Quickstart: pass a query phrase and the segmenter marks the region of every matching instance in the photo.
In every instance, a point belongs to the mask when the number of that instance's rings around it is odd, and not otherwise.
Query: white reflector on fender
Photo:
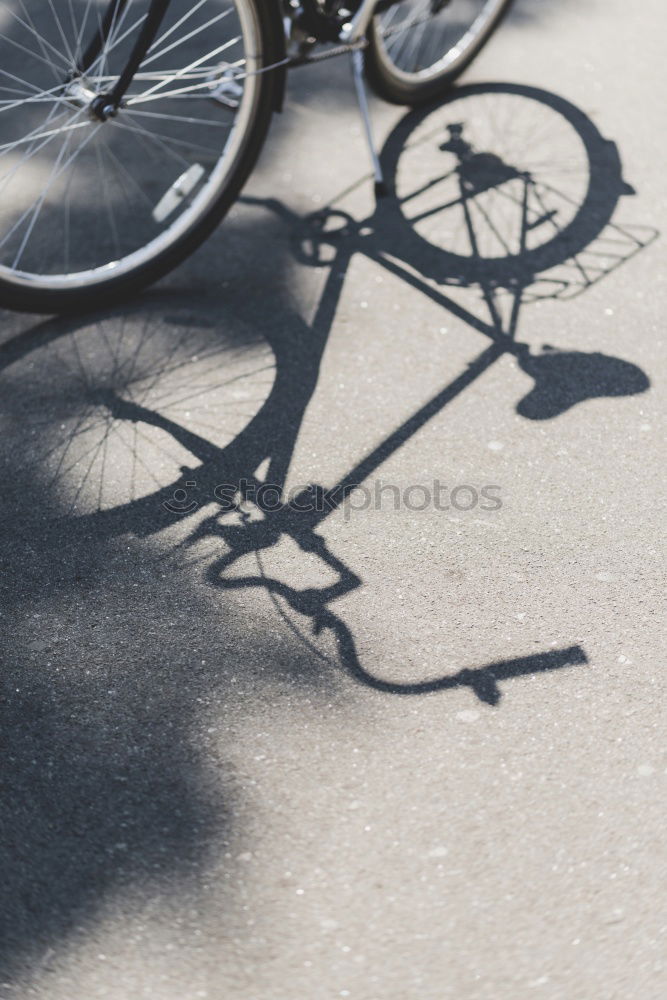
[[[199,164],[193,164],[189,169],[179,176],[153,209],[152,216],[157,223],[162,223],[180,206],[183,201],[194,189],[206,172],[204,167]]]

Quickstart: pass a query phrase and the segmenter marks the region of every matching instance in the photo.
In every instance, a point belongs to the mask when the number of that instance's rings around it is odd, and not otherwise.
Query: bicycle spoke
[[[59,33],[65,47],[70,60],[70,64],[73,68],[75,65],[75,61],[74,54],[70,46],[55,8],[54,0],[46,0],[51,11]]]
[[[109,225],[117,256],[120,256],[121,250],[121,245],[112,202],[110,197],[107,174],[102,155],[99,145],[95,145],[95,151],[100,177],[100,183],[103,197],[109,222]]]
[[[210,127],[221,127],[229,129],[230,123],[217,120],[198,118],[171,114],[136,110],[132,110],[132,117],[139,116],[177,122],[182,122],[203,125]]]
[[[206,60],[220,54],[241,40],[241,35],[221,45],[195,60],[181,70],[176,73],[174,80],[178,79],[184,74],[192,70]],[[141,99],[145,100],[148,96],[157,91],[166,85],[167,81],[162,81],[146,91],[139,100],[133,103],[139,103]]]
[[[33,136],[26,136],[5,145],[0,145],[0,153],[10,152],[17,147],[31,140],[53,136],[80,129],[90,127],[93,123],[89,121],[75,123],[52,130],[40,133]]]
[[[143,14],[122,33],[122,29],[132,5],[128,3],[122,10],[120,17],[116,20],[118,8],[114,10],[114,18],[110,26],[105,43],[98,57],[88,71],[90,75],[98,64],[104,73],[109,63],[111,55],[115,49],[119,47],[125,39],[133,35],[145,21],[147,14]]]
[[[0,248],[2,248],[13,234],[30,214],[35,207],[41,206],[46,195],[55,181],[69,165],[79,152],[80,148],[60,167],[61,154],[59,154],[49,179],[47,186],[24,212],[0,241]],[[95,132],[91,132],[84,143],[88,142]],[[52,134],[63,134],[57,131]],[[16,260],[12,266],[16,267]]]
[[[35,225],[51,187],[62,171],[60,166],[69,146],[71,136],[68,134],[63,142],[62,148],[56,159],[47,183],[33,208],[23,215],[4,240],[0,242],[1,248],[7,240],[25,218],[30,214],[30,220],[12,264],[13,269],[18,268],[21,257]]]
[[[209,80],[203,82],[174,90],[166,91],[155,93],[152,90],[149,95],[143,94],[137,97],[128,99],[127,106],[133,108],[137,105],[159,100],[190,96],[195,97],[203,97],[207,100],[211,101],[211,92],[212,86]],[[202,95],[194,92],[206,89],[207,93]],[[245,75],[239,75],[235,80],[245,79]]]
[[[148,54],[152,53],[158,46],[162,44],[164,40],[170,36],[189,19],[195,15],[198,10],[208,2],[208,0],[198,0],[198,2],[187,11],[174,25],[153,41],[148,51]]]
[[[51,142],[57,133],[53,133],[38,145],[29,147],[23,154],[20,160],[10,169],[8,173],[3,174],[0,178],[0,194],[6,186],[6,185],[25,163]],[[25,138],[30,139],[30,135]],[[43,124],[38,127],[43,127]]]
[[[150,259],[185,232],[180,220],[189,215],[196,226],[242,164],[237,153],[246,131],[255,126],[259,106],[254,96],[265,85],[261,78],[246,81],[248,53],[261,51],[261,42],[250,0],[174,0],[131,83],[117,116],[101,121],[90,111],[93,98],[113,91],[147,16],[150,0],[0,0],[0,137],[0,295],[5,283],[23,283],[29,273],[36,291],[53,276],[55,287],[76,289],[78,274],[84,282],[106,282]],[[214,100],[228,88],[235,101]],[[261,56],[253,56],[253,65],[261,65]]]
[[[39,103],[63,104],[57,95],[57,91],[61,89],[61,85],[49,91],[45,91],[40,94],[33,96],[29,96],[20,100],[14,100],[8,101],[0,100],[0,114],[11,111],[19,107],[23,107]]]
[[[46,57],[37,53],[21,43],[4,34],[0,34],[0,42],[6,43],[45,65],[53,72],[57,80],[58,76],[54,68],[52,62]]]
[[[51,92],[42,90],[44,89],[32,84],[28,81],[12,73],[5,69],[0,67],[0,74],[7,77],[15,82],[23,85],[29,89],[25,92],[28,97],[29,95],[29,91],[33,91],[40,96]]]
[[[67,60],[55,45],[51,44],[36,28],[33,21],[25,7],[23,0],[19,0],[20,7],[26,19],[25,21],[14,11],[5,4],[3,4],[3,9],[8,13],[32,35],[36,38],[37,42],[45,58],[47,50],[62,61],[65,67],[70,68]]]
[[[181,38],[175,41],[168,46],[148,56],[144,61],[142,65],[146,66],[150,63],[160,58],[168,52],[183,44],[228,16],[232,12],[232,8],[228,9],[210,19],[206,24],[200,26]],[[216,51],[223,51],[226,46],[224,48]]]
[[[153,140],[166,149],[165,143],[189,149],[195,149],[217,156],[219,151],[200,143],[179,139],[160,133],[155,132],[146,128],[139,123],[134,121],[134,114],[128,113],[123,121],[116,120],[112,122],[113,127],[118,128],[124,128],[133,131]],[[134,126],[129,124],[126,119],[128,117],[133,121]],[[186,163],[190,162],[181,156],[181,162]],[[175,155],[175,151],[169,149],[169,152]]]
[[[116,167],[120,175],[134,188],[150,209],[152,211],[154,205],[136,179],[119,158],[113,151],[104,137],[102,137],[106,153],[110,160]],[[122,190],[127,194],[123,185],[121,185]],[[127,195],[130,206],[133,204]]]
[[[430,5],[431,0],[422,0],[420,4],[412,17],[407,18],[403,24],[399,25],[395,35],[396,41],[388,48],[393,60],[397,62],[402,55],[404,50],[411,40],[411,27],[419,25]]]
[[[86,8],[82,17],[78,33],[75,42],[76,65],[78,65],[82,54],[83,44],[83,40],[86,36],[88,31],[91,30],[88,23],[91,10],[93,6],[93,0],[87,0]],[[99,8],[97,8],[97,29],[101,29],[101,14]]]

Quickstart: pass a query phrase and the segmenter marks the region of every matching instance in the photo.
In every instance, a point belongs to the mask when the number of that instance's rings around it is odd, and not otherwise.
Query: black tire
[[[441,66],[453,48],[453,43],[443,40],[443,51],[437,50],[437,58],[431,67],[415,72],[406,72],[394,64],[384,43],[386,33],[397,33],[398,29],[393,23],[385,27],[386,19],[394,8],[379,14],[373,20],[369,34],[369,45],[365,54],[365,65],[367,80],[374,91],[380,98],[395,104],[414,106],[431,101],[445,94],[454,82],[468,66],[489,39],[511,6],[512,0],[487,0],[488,18],[481,26],[479,31],[451,62]],[[446,17],[448,11],[446,6],[436,17]],[[409,7],[404,20],[410,21],[411,16]]]
[[[25,312],[50,315],[83,313],[113,304],[161,278],[176,267],[199,247],[217,226],[235,201],[253,168],[262,149],[274,110],[280,106],[284,84],[284,67],[274,71],[258,73],[256,97],[233,163],[220,190],[201,215],[173,241],[140,265],[117,276],[104,275],[78,288],[75,284],[65,288],[40,287],[38,282],[29,286],[0,277],[0,307]],[[261,40],[261,52],[254,54],[260,69],[277,64],[284,58],[284,32],[275,0],[244,0],[256,19]]]

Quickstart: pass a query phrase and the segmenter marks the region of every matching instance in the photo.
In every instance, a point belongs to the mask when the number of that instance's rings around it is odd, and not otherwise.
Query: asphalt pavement
[[[666,968],[664,403],[665,229],[665,8],[658,0],[522,0],[447,103],[418,113],[372,101],[373,120],[393,194],[376,205],[347,60],[293,72],[285,104],[242,200],[207,245],[156,289],[103,314],[64,320],[1,314],[3,647],[0,997],[58,1000],[335,1000],[659,1000]],[[245,480],[242,509],[224,511],[213,498]],[[128,404],[132,379],[142,388],[142,412]],[[82,410],[91,381],[108,395]],[[279,512],[276,485],[294,502]],[[461,177],[475,205],[461,207]]]

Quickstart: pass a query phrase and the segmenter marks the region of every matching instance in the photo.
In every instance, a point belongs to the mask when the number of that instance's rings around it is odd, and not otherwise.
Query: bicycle
[[[395,103],[420,104],[444,93],[480,50],[499,23],[512,0],[103,0],[19,0],[0,6],[0,305],[22,311],[52,313],[82,310],[113,301],[160,278],[192,253],[213,231],[238,196],[261,151],[273,112],[281,110],[287,70],[331,57],[351,52],[358,99],[373,160],[378,195],[383,191],[382,169],[374,151],[362,73],[380,96]]]

